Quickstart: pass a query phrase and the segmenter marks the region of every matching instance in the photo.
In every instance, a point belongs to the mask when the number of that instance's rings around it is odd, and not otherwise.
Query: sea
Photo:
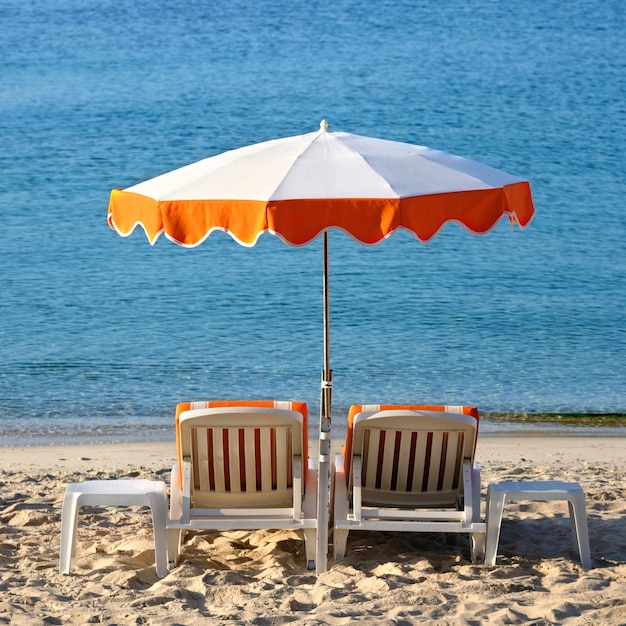
[[[229,149],[271,139],[315,131],[326,118],[330,129],[428,146],[480,161],[529,180],[537,213],[524,230],[505,221],[480,237],[451,222],[426,245],[404,231],[368,248],[341,232],[330,232],[330,353],[333,372],[333,434],[341,438],[351,403],[471,404],[481,409],[483,433],[626,433],[626,4],[621,0],[545,0],[511,4],[502,0],[209,0],[1,0],[0,19],[0,446],[174,440],[173,417],[177,401],[217,398],[263,398],[307,401],[315,435],[323,360],[322,240],[295,248],[266,233],[253,248],[242,247],[224,233],[214,233],[198,248],[184,249],[161,237],[152,247],[140,229],[124,239],[109,228],[106,217],[110,192]]]

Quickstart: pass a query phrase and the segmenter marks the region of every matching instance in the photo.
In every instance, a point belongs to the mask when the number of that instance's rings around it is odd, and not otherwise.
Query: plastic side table
[[[582,567],[588,569],[592,568],[590,550],[584,492],[578,483],[570,483],[558,481],[531,481],[527,482],[504,482],[489,485],[487,499],[487,529],[485,559],[485,565],[495,565],[504,506],[506,502],[523,500],[534,501],[543,501],[562,500],[568,502],[571,528],[574,547],[578,549]]]
[[[62,574],[69,574],[72,557],[75,553],[78,510],[82,505],[146,506],[150,507],[152,514],[156,572],[159,577],[164,577],[167,573],[166,510],[165,482],[136,479],[130,480],[97,480],[68,484],[63,501],[61,525],[60,563],[59,569]]]

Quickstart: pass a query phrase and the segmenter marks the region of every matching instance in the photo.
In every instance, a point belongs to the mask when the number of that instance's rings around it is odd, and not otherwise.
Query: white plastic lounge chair
[[[317,469],[314,461],[308,458],[307,408],[305,403],[262,401],[210,401],[178,404],[176,416],[178,462],[173,466],[171,479],[170,514],[167,524],[169,566],[176,566],[186,530],[298,529],[304,532],[307,568],[315,568],[316,532]]]
[[[350,410],[346,445],[336,460],[333,470],[334,559],[344,558],[349,531],[357,530],[470,533],[471,559],[475,562],[484,552],[486,525],[480,521],[480,472],[474,458],[479,418],[477,408],[456,406],[390,405],[353,405]]]

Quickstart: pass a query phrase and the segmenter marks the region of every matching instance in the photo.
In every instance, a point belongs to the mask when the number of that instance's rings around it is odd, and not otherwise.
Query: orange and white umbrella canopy
[[[528,181],[468,159],[420,146],[327,130],[323,121],[318,132],[263,142],[216,155],[111,194],[108,215],[109,225],[124,237],[140,225],[152,244],[163,231],[169,239],[183,246],[197,246],[215,229],[226,232],[243,245],[252,246],[263,232],[269,232],[294,245],[305,244],[329,228],[340,228],[364,244],[376,243],[400,227],[412,231],[422,242],[431,239],[447,221],[457,221],[476,234],[488,231],[505,215],[523,227],[529,222],[534,212]]]

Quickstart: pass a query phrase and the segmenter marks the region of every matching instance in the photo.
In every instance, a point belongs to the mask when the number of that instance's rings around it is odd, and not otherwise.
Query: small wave
[[[0,427],[0,447],[52,445],[88,445],[104,443],[128,443],[146,441],[176,441],[173,425],[169,418],[161,423],[73,423],[69,420],[65,423],[58,421],[51,423],[40,421],[28,422],[26,427],[14,423]],[[488,412],[481,415],[480,432],[485,435],[543,435],[626,436],[626,413],[520,413]],[[332,426],[332,437],[338,439],[345,437],[346,425],[345,416],[335,417]],[[312,442],[317,437],[318,423],[314,417],[309,424],[309,437]]]

